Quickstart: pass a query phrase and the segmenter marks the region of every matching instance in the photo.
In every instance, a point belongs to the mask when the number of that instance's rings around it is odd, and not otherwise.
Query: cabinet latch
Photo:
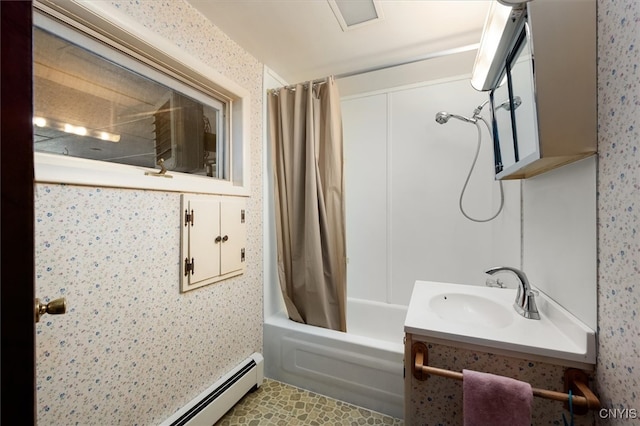
[[[245,211],[243,208],[241,211],[241,223],[245,223]]]
[[[185,258],[184,265],[184,274],[186,277],[190,273],[193,275],[195,271],[195,261],[192,257],[190,262],[188,258]]]
[[[241,262],[244,262],[245,260],[245,248],[242,248],[241,251]]]
[[[194,213],[193,209],[189,211],[190,210],[185,209],[184,222],[184,226],[186,226],[190,223],[192,227],[194,224]]]

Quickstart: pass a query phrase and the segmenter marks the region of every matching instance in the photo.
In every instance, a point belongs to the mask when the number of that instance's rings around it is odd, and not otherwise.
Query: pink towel
[[[496,375],[468,370],[463,370],[463,408],[464,426],[531,426],[531,407],[533,399],[533,393],[530,384],[510,378]]]

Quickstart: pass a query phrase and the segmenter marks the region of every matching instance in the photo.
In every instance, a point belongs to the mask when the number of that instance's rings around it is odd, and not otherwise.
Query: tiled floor
[[[361,425],[403,425],[403,421],[304,390],[269,379],[265,379],[261,387],[257,390],[247,395],[221,419],[214,426],[250,425],[255,426],[287,426],[310,425],[324,426]]]

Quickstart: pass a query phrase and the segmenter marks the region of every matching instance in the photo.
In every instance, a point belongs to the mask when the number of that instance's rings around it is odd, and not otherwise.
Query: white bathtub
[[[347,333],[335,331],[293,322],[282,312],[265,319],[264,338],[265,376],[273,379],[398,418],[403,418],[403,353],[404,323],[407,307],[357,299],[347,299]]]

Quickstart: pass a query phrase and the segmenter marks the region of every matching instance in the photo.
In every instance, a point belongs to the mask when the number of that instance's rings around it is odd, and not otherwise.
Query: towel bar
[[[564,378],[566,391],[571,390],[572,394],[572,403],[576,409],[578,407],[583,408],[583,413],[590,409],[600,409],[600,401],[587,385],[587,374],[578,369],[566,369]],[[428,350],[426,344],[419,342],[415,342],[412,347],[413,375],[417,380],[426,380],[429,374],[457,380],[463,380],[463,374],[459,372],[427,366],[427,362]],[[557,401],[568,402],[570,397],[568,393],[553,391],[544,389],[532,388],[534,396]]]

